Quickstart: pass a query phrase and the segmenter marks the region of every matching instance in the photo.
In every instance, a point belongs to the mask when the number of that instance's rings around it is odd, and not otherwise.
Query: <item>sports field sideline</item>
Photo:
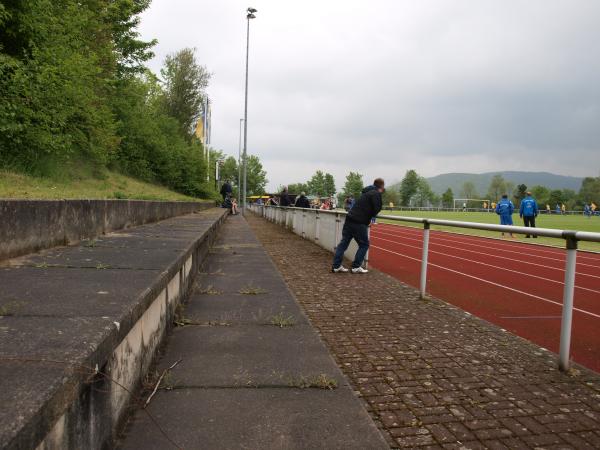
[[[539,215],[536,220],[537,227],[544,228],[600,232],[600,217],[585,218],[581,215],[560,215],[543,213]],[[499,216],[492,212],[464,212],[460,211],[454,212],[422,211],[390,211],[382,210],[380,215],[394,215],[448,220],[465,221],[482,223],[499,224]],[[489,237],[500,237],[498,233],[489,231],[454,228],[450,227],[432,226],[432,229],[448,231],[465,234]],[[527,239],[521,235],[516,240],[533,243],[564,247],[564,240],[549,238]],[[579,249],[600,252],[600,243],[580,242]],[[522,222],[517,212],[513,216],[514,225],[523,226]],[[421,224],[414,224],[403,222],[393,222],[400,225],[422,228]],[[494,245],[492,240],[489,245]],[[384,219],[379,221],[386,222]]]

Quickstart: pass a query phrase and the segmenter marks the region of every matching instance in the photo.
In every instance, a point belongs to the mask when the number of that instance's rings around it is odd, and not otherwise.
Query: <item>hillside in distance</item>
[[[523,183],[529,188],[538,185],[542,185],[552,189],[571,189],[579,192],[583,178],[570,176],[559,175],[546,172],[505,171],[491,172],[479,174],[463,173],[451,173],[441,174],[427,179],[433,191],[438,194],[442,193],[450,186],[455,196],[459,196],[463,184],[468,181],[473,182],[477,190],[481,195],[485,195],[488,190],[489,185],[493,176],[499,174],[503,176],[505,180],[514,183],[515,185]]]

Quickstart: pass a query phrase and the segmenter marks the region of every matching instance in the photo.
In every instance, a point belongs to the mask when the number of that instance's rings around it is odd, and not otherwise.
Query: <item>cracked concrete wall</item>
[[[213,207],[214,202],[179,202],[124,200],[0,200],[0,260],[18,256],[59,245],[64,245],[95,237],[104,233],[153,222]]]

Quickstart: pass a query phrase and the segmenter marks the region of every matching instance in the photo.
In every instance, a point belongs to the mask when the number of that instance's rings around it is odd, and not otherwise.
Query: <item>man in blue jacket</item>
[[[368,227],[372,218],[376,217],[382,208],[382,193],[385,191],[383,179],[377,178],[372,185],[363,189],[362,194],[347,214],[342,233],[342,238],[337,247],[334,257],[332,268],[332,272],[337,273],[345,273],[350,271],[342,265],[343,257],[345,252],[349,246],[352,239],[356,240],[358,247],[352,266],[351,273],[364,274],[369,272],[361,266],[369,247]]]
[[[525,198],[521,202],[519,214],[523,221],[525,227],[529,227],[536,228],[535,219],[538,214],[538,208],[537,203],[532,196],[531,192],[527,192]],[[530,237],[530,235],[526,235],[526,239]],[[535,235],[532,237],[537,238]]]
[[[500,225],[513,225],[512,215],[514,211],[514,204],[508,199],[508,195],[504,194],[501,199],[498,203],[495,211],[500,217]],[[514,237],[512,233],[508,233],[512,239]],[[502,236],[506,235],[502,231]]]

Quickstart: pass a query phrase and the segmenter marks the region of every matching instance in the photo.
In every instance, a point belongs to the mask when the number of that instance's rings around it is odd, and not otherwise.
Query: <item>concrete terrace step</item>
[[[260,449],[385,449],[387,445],[287,288],[285,283],[244,219],[238,216],[229,218],[201,270],[196,289],[178,320],[183,325],[174,329],[164,354],[158,363],[157,372],[161,373],[175,362],[180,360],[147,409],[177,447],[188,449],[230,449],[237,448]],[[144,411],[138,410],[129,424],[121,448],[126,449],[163,449],[176,447],[156,427]],[[273,326],[274,317],[291,320],[293,324],[287,327]],[[319,389],[317,385],[332,381],[338,383],[335,389]]]
[[[208,210],[110,234],[69,247],[62,247],[2,262],[0,272],[0,449],[102,448],[111,445],[130,401],[129,392],[138,388],[172,319],[175,307],[191,286],[199,265],[206,255],[220,225],[226,217],[225,210],[213,208]]]

